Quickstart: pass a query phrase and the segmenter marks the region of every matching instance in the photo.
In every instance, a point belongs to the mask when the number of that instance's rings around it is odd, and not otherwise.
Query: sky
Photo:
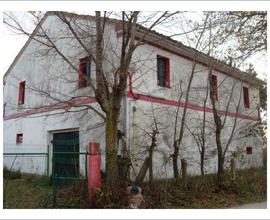
[[[2,29],[1,27],[2,33],[2,39],[1,39],[3,46],[2,46],[5,52],[5,56],[3,56],[1,61],[3,66],[2,71],[1,69],[1,73],[3,76],[25,43],[27,41],[28,37],[24,35],[19,35],[10,30],[10,28],[9,28],[4,24]],[[247,63],[246,61],[246,66],[248,66],[248,62],[252,63],[253,64],[255,69],[258,74],[258,78],[262,79],[266,79],[267,73],[267,67],[266,69],[267,62],[267,58],[265,54],[258,54],[250,58]],[[18,16],[23,23],[28,26],[29,30],[34,28],[34,26],[30,20],[28,19],[27,12],[20,12],[16,11],[18,12],[12,12]],[[200,19],[200,13],[196,12],[191,12],[191,11],[187,13],[186,13],[188,18],[193,20],[195,21]],[[84,14],[89,14],[89,11],[85,11],[81,10],[79,11],[75,11],[77,13]],[[162,29],[157,30],[166,34],[166,28]],[[180,39],[181,41],[181,36],[176,40]],[[70,11],[70,12],[74,12],[74,11]]]

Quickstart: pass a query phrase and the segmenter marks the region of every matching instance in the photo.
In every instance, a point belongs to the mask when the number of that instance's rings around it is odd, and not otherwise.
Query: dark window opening
[[[212,75],[211,78],[211,86],[210,95],[212,99],[217,101],[218,99],[218,88],[217,81],[217,77],[216,75]]]
[[[90,57],[86,57],[81,59],[80,58],[79,71],[79,88],[85,87],[90,85],[91,71],[91,59]]]
[[[21,144],[23,141],[23,135],[24,134],[20,133],[16,135],[16,144]]]
[[[249,91],[247,87],[243,87],[244,99],[244,104],[245,108],[249,108],[250,106],[249,95]]]
[[[170,88],[170,60],[168,58],[162,57],[158,55],[157,58],[157,83],[159,86],[166,87]]]
[[[25,81],[21,82],[20,81],[19,88],[19,92],[18,103],[19,105],[24,104],[25,100]]]
[[[246,147],[246,154],[252,154],[252,147]]]

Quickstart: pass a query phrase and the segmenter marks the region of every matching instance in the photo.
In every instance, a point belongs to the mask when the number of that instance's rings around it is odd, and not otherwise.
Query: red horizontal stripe
[[[171,100],[159,98],[156,97],[139,94],[128,92],[128,97],[145,101],[150,102],[162,104],[173,106],[177,106],[184,107],[186,103],[182,102],[178,103],[178,101]],[[227,115],[233,117],[237,116],[239,118],[256,121],[259,121],[259,118],[251,116],[240,114],[235,113],[231,112],[222,111],[218,111],[219,114],[223,115]],[[196,110],[198,111],[213,112],[213,109],[211,108],[206,107],[205,110],[203,106],[200,106],[188,103],[187,106],[188,109]]]
[[[30,115],[48,112],[61,109],[69,109],[73,106],[75,105],[86,104],[92,103],[96,101],[94,98],[81,98],[83,99],[78,99],[73,101],[69,103],[62,103],[50,106],[43,107],[26,111],[21,113],[17,113],[7,116],[4,117],[4,120],[7,120],[16,118],[25,117]],[[145,101],[150,102],[168,105],[173,106],[177,106],[184,107],[186,103],[182,102],[178,103],[177,101],[159,98],[156,97],[139,94],[128,92],[128,97]],[[204,107],[188,103],[187,108],[194,110],[200,111],[213,112],[212,108],[208,108],[208,107],[204,109]],[[239,118],[256,121],[260,121],[260,119],[259,118],[241,114],[238,114],[238,118]],[[227,114],[228,116],[235,117],[237,114],[232,112],[218,111],[218,113],[223,115]]]
[[[38,108],[25,111],[21,113],[17,113],[7,116],[4,117],[4,120],[14,119],[15,118],[24,117],[35,114],[43,113],[52,111],[56,110],[63,109],[67,110],[76,105],[87,104],[92,103],[96,101],[94,98],[81,98],[83,99],[79,99],[66,103],[61,103],[49,106],[43,107]]]

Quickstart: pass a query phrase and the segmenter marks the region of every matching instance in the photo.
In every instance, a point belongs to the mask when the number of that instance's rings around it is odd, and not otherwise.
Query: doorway
[[[68,132],[54,133],[53,136],[53,149],[52,168],[52,172],[54,177],[63,177],[74,178],[79,177],[79,131],[71,131],[73,132]]]

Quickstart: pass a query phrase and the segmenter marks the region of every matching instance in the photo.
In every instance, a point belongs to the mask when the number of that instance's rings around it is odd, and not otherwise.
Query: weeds
[[[4,167],[3,171],[3,175],[4,179],[19,179],[21,178],[21,174],[20,170],[12,171],[10,170],[6,167]]]
[[[226,173],[223,188],[216,188],[216,175],[212,174],[203,177],[199,176],[192,177],[188,177],[186,186],[180,179],[176,181],[175,179],[153,181],[151,186],[149,182],[144,182],[142,185],[144,199],[143,208],[201,208],[223,208],[230,207],[252,202],[257,202],[266,200],[266,171],[262,169],[248,169],[250,170],[238,171],[237,170],[236,181],[232,181],[230,173]],[[123,195],[119,194],[119,200],[115,202],[109,199],[111,195],[101,189],[99,196],[99,208],[126,208],[127,206],[122,202],[126,199],[124,193]]]
[[[265,201],[267,192],[266,179],[267,170],[263,169],[248,169],[250,170],[237,171],[235,182],[227,172],[225,176],[224,186],[220,189],[216,188],[215,180],[216,175],[212,174],[210,175],[191,177],[187,177],[187,182],[186,186],[182,183],[181,179],[177,180],[172,179],[153,181],[151,185],[146,181],[141,185],[144,197],[143,208],[223,208],[241,205],[247,203]],[[18,172],[13,173],[9,171],[5,170],[4,175],[4,208],[53,208],[52,203],[52,185],[50,185],[50,179],[46,177],[35,177],[32,175],[25,175]],[[70,184],[64,184],[58,188],[57,206],[54,208],[88,208],[88,198],[87,185],[85,181],[77,181]],[[125,184],[119,185],[118,189],[115,189],[114,193],[108,192],[106,188],[102,188],[97,192],[95,206],[94,208],[127,208],[129,204],[128,197]],[[5,184],[7,180],[9,184]]]

